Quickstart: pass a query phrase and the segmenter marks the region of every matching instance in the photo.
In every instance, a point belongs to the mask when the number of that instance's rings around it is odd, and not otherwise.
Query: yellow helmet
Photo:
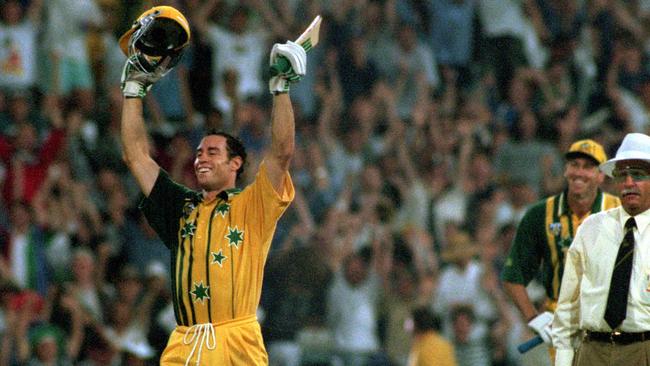
[[[190,37],[190,28],[188,22],[181,12],[170,6],[156,6],[146,11],[140,15],[129,30],[120,37],[119,44],[126,57],[136,56],[136,62],[143,71],[152,71],[166,57],[170,57],[169,69],[178,62],[185,48],[189,45]]]

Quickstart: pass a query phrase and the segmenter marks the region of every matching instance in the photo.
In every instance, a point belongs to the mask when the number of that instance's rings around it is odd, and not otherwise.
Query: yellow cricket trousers
[[[170,336],[168,343],[161,357],[160,363],[165,366],[180,365],[240,366],[268,366],[268,357],[264,345],[259,324],[255,316],[250,316],[213,324],[197,324],[191,327],[183,326],[177,326]]]

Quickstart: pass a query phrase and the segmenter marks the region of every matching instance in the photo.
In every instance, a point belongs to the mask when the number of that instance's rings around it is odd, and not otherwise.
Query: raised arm
[[[289,34],[289,29],[294,20],[288,5],[284,1],[277,2],[277,12],[268,1],[262,0],[251,0],[250,3],[253,8],[260,14],[265,24],[272,32],[275,37],[287,37]]]
[[[271,119],[271,145],[265,156],[268,176],[277,193],[281,191],[284,179],[295,150],[295,125],[293,109],[289,95],[290,85],[300,80],[306,71],[306,52],[301,46],[293,42],[289,41],[284,44],[275,44],[271,52],[270,65],[274,64],[279,57],[285,57],[289,62],[291,66],[290,70],[286,72],[273,77],[269,81],[269,90],[273,96],[273,107]]]
[[[338,52],[335,50],[329,50],[326,57],[325,68],[326,72],[322,75],[323,80],[316,85],[315,89],[322,105],[320,114],[318,120],[318,132],[320,145],[329,153],[336,144],[336,134],[334,131],[334,121],[339,118],[343,108],[342,90],[341,85],[337,71],[337,64]]]
[[[122,143],[124,161],[135,178],[143,193],[148,197],[151,192],[160,171],[160,166],[152,159],[149,137],[143,116],[143,99],[154,83],[167,74],[179,59],[190,42],[190,27],[183,14],[171,7],[155,7],[143,13],[131,29],[123,37],[130,37],[128,41],[129,47],[122,40],[119,45],[128,58],[122,71],[121,82],[121,89],[124,96],[122,111],[120,132]],[[183,40],[171,46],[168,42],[154,47],[166,50],[160,58],[146,58],[144,52],[137,51],[139,42],[145,37],[149,36],[148,31],[153,28],[144,26],[148,22],[157,22],[159,18],[163,20],[171,20],[176,23],[175,27],[182,30],[185,37],[179,37]],[[163,41],[172,42],[171,38]],[[163,43],[159,40],[153,43]],[[157,35],[152,38],[160,37]]]
[[[267,169],[268,176],[276,191],[280,192],[285,174],[287,171],[294,153],[295,145],[295,127],[293,110],[290,98],[288,93],[282,93],[274,96],[273,101],[271,136],[271,147],[266,157]]]
[[[191,20],[194,27],[198,32],[198,33],[204,37],[207,34],[209,26],[209,22],[208,20],[213,11],[216,9],[220,2],[219,0],[206,0],[206,1],[193,8],[194,12],[191,12],[192,18]]]
[[[149,138],[142,114],[143,112],[142,99],[135,97],[125,97],[122,110],[121,131],[120,131],[122,143],[124,161],[135,178],[140,188],[145,196],[149,196],[159,173],[160,167],[153,159],[150,154],[150,145]]]

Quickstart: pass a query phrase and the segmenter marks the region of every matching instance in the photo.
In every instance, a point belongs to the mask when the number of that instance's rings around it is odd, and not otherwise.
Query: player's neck
[[[587,194],[583,195],[573,195],[569,194],[567,198],[568,200],[568,204],[571,210],[571,212],[579,217],[582,217],[590,212],[596,197],[597,192]]]
[[[203,202],[211,202],[217,198],[221,192],[225,191],[229,189],[235,188],[235,185],[230,185],[232,186],[227,186],[217,190],[212,190],[208,191],[204,189],[203,192]]]

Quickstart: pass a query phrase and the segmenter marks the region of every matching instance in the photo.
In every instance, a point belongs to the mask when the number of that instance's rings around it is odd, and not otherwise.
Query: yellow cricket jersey
[[[178,324],[184,326],[206,323],[218,323],[255,315],[260,300],[265,263],[277,222],[294,197],[294,188],[288,172],[280,195],[275,191],[267,176],[265,164],[262,163],[254,182],[242,190],[232,189],[221,192],[215,200],[203,202],[202,195],[172,181],[166,172],[162,169],[149,197],[144,199],[140,206],[148,220],[172,254],[172,292],[175,315]]]
[[[457,364],[454,351],[454,347],[451,343],[435,332],[431,331],[417,336],[415,337],[408,360],[408,366],[430,366],[434,365],[439,366],[456,366]]]

